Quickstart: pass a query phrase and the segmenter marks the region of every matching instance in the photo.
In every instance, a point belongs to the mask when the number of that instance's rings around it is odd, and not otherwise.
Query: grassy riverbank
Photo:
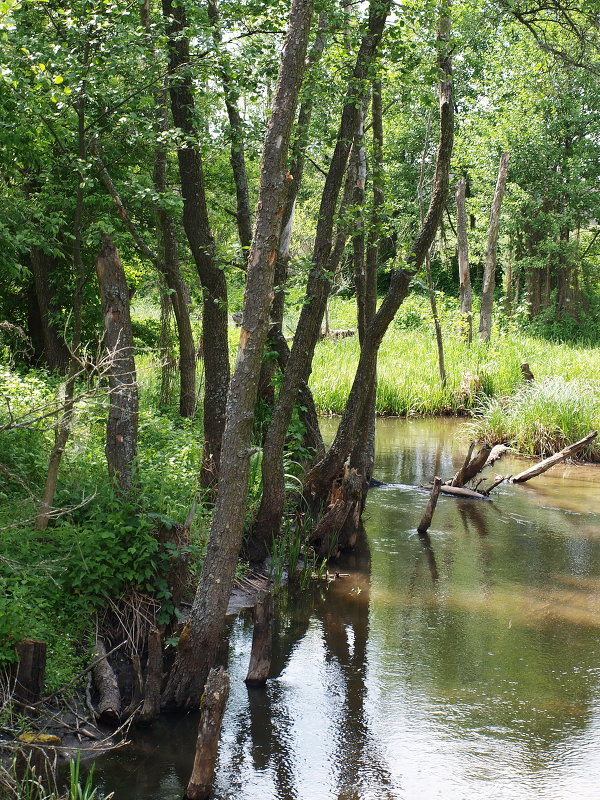
[[[442,312],[447,383],[442,387],[438,367],[436,346],[431,323],[427,318],[423,300],[411,298],[401,309],[397,319],[384,338],[379,356],[377,399],[377,414],[402,416],[456,414],[473,414],[476,420],[474,432],[487,441],[509,443],[525,455],[548,455],[600,426],[600,348],[545,340],[511,328],[496,330],[490,345],[474,341],[470,347],[461,338],[456,310],[450,303]],[[342,339],[325,339],[318,344],[310,383],[319,413],[342,414],[359,356],[359,344],[356,336]],[[339,300],[332,308],[332,328],[353,326],[351,305]],[[527,362],[535,377],[533,385],[524,385],[521,366]],[[600,461],[600,443],[583,454],[588,458]]]

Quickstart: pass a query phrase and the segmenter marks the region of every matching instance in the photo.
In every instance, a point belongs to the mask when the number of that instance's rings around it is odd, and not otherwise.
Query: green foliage
[[[523,385],[510,397],[497,397],[489,399],[478,412],[470,427],[477,438],[491,444],[505,442],[521,453],[532,456],[546,457],[558,451],[594,430],[600,430],[600,381],[566,380],[562,377],[551,377],[539,382]],[[595,441],[579,456],[589,460],[600,461],[600,445]]]

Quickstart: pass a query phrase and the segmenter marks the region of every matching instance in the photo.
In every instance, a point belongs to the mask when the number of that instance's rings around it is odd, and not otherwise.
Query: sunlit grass
[[[545,341],[514,330],[496,331],[489,345],[475,341],[470,347],[459,337],[457,316],[450,308],[444,312],[444,345],[447,382],[444,388],[439,377],[436,346],[432,326],[419,316],[421,308],[414,303],[399,314],[399,321],[391,326],[382,343],[378,365],[377,414],[399,416],[477,413],[477,433],[490,441],[510,441],[520,452],[532,455],[546,455],[579,438],[600,425],[598,402],[600,391],[596,377],[600,360],[600,349]],[[310,384],[320,414],[341,414],[353,380],[359,356],[358,337],[339,339],[324,339],[317,345]],[[331,318],[349,320],[348,301],[338,301],[332,309]],[[521,363],[529,363],[536,380],[531,386],[523,382]],[[597,445],[587,456],[600,459],[600,451]]]

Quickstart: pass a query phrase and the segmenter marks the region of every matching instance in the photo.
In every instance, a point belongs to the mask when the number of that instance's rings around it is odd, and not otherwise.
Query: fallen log
[[[244,681],[248,687],[259,687],[265,685],[268,677],[271,664],[272,650],[273,598],[273,594],[269,592],[261,594],[254,608],[254,623],[253,636],[250,660],[247,676]]]
[[[94,655],[96,659],[92,672],[94,683],[99,695],[99,699],[95,708],[95,715],[98,720],[112,725],[119,724],[121,709],[120,691],[115,673],[108,661],[105,646],[102,640],[98,639],[94,648]]]
[[[553,466],[569,458],[584,449],[588,444],[596,438],[598,431],[593,431],[580,440],[564,448],[557,453],[543,460],[537,464],[518,474],[512,477],[512,483],[522,483],[527,481],[542,474],[548,470]]]
[[[463,487],[455,487],[448,484],[441,484],[440,493],[444,494],[459,497],[485,500],[489,499],[484,493]],[[430,490],[434,487],[430,486],[420,487],[424,489]]]
[[[441,479],[439,477],[435,477],[431,492],[430,498],[423,516],[417,528],[418,535],[425,535],[431,525],[433,514],[437,504],[442,483]]]
[[[216,762],[218,753],[218,747],[222,718],[229,693],[230,683],[228,673],[222,668],[212,668],[209,674],[200,703],[200,718],[194,763],[191,777],[184,796],[185,800],[207,800],[211,794]]]

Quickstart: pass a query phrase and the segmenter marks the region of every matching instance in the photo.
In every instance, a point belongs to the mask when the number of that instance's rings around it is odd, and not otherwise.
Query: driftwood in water
[[[463,487],[457,487],[447,484],[442,484],[440,491],[443,494],[466,498],[479,499],[488,499],[487,495],[482,492],[477,491]],[[425,486],[424,489],[431,489],[433,486]]]
[[[499,460],[511,450],[504,444],[496,444],[492,449],[483,467],[491,466]]]
[[[24,639],[16,644],[15,648],[18,658],[18,663],[16,667],[15,698],[28,706],[40,701],[44,687],[46,660],[46,642],[32,639]]]
[[[417,532],[421,535],[425,534],[431,525],[432,519],[437,503],[442,483],[441,479],[439,477],[435,477],[430,496],[425,512],[417,528]]]
[[[107,659],[105,646],[102,640],[98,639],[94,648],[94,656],[96,660],[92,670],[93,680],[99,695],[99,699],[95,711],[97,719],[111,725],[119,723],[121,711],[121,701],[117,678]]]
[[[483,445],[475,456],[471,458],[475,443],[471,443],[467,456],[462,466],[450,482],[451,487],[462,487],[476,476],[484,467],[491,452],[491,447],[488,445]]]
[[[557,453],[543,460],[537,464],[518,474],[512,477],[512,483],[522,483],[540,475],[547,471],[553,466],[571,457],[579,452],[592,441],[596,438],[598,431],[593,431],[580,440],[564,448]]]
[[[222,718],[229,693],[230,682],[227,672],[221,668],[212,668],[209,674],[200,703],[200,717],[193,770],[185,795],[185,800],[207,800],[211,794],[217,755]]]
[[[254,607],[254,628],[250,661],[247,676],[244,681],[248,687],[257,687],[265,685],[268,677],[271,664],[272,650],[273,606],[273,594],[269,592],[261,595]]]

